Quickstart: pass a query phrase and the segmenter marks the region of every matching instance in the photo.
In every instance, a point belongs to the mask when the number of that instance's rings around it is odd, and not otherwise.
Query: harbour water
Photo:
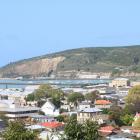
[[[88,84],[89,85],[101,84],[108,83],[111,81],[108,79],[100,79],[86,80],[88,79],[82,80],[83,79],[77,80],[72,80],[74,79],[70,80],[23,80],[7,79],[1,79],[0,82],[0,88],[23,88],[27,86],[29,83],[29,85],[34,84],[49,84],[61,86],[68,86],[72,85],[75,86]]]

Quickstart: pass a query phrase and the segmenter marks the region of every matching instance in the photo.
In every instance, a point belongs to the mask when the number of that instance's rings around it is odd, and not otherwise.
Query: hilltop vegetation
[[[114,74],[117,73],[122,72],[124,73],[129,72],[140,73],[140,46],[131,46],[127,47],[110,47],[84,48],[69,50],[52,54],[46,55],[41,56],[29,59],[11,63],[0,69],[0,76],[3,77],[11,77],[23,76],[27,77],[38,76],[50,76],[53,72],[53,74],[57,74],[58,72],[69,71],[75,71],[98,72],[110,72]]]

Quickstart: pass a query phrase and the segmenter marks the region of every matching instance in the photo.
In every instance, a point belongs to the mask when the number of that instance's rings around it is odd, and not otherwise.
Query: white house
[[[46,115],[53,116],[57,116],[61,113],[59,113],[59,109],[55,109],[57,108],[53,105],[55,104],[52,104],[49,100],[41,107],[41,112],[42,110],[45,114]]]

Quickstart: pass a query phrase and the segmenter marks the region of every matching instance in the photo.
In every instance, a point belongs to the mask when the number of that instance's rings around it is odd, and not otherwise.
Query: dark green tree
[[[67,123],[65,128],[63,138],[62,136],[61,140],[98,140],[99,138],[98,130],[99,128],[98,124],[95,122],[88,120],[84,123],[83,124],[79,124],[76,119],[72,118],[74,119],[71,118],[68,123]]]
[[[132,126],[132,122],[134,121],[134,117],[131,115],[127,114],[125,115],[120,117],[121,120],[123,124],[128,126]]]
[[[84,140],[98,140],[99,138],[99,132],[98,134],[99,125],[95,122],[88,120],[84,123],[84,131],[85,135],[84,136]]]
[[[0,119],[3,121],[5,126],[9,125],[8,124],[8,119],[5,115],[1,113],[0,115]]]
[[[75,106],[77,106],[78,102],[80,102],[84,100],[84,95],[80,93],[72,93],[68,95],[68,102],[74,103]]]
[[[133,127],[137,129],[140,129],[140,118],[137,119],[137,120],[133,122]]]
[[[2,133],[2,138],[5,140],[37,140],[37,134],[33,132],[28,130],[25,128],[23,123],[21,122],[15,121],[17,122],[11,122],[9,123],[7,128],[3,134]]]
[[[99,96],[99,91],[96,90],[90,93],[88,93],[85,95],[85,99],[90,100],[93,104],[95,101]]]
[[[60,115],[56,117],[57,121],[62,122],[66,121],[65,120],[65,116],[64,115]]]
[[[41,105],[42,107],[42,103],[48,99],[46,98],[51,98],[52,100],[51,99],[52,103],[57,107],[55,108],[59,108],[61,104],[61,99],[63,99],[64,97],[64,95],[63,91],[59,90],[61,89],[55,89],[51,87],[52,86],[45,84],[47,85],[41,85],[34,93],[30,94],[26,97],[26,101],[38,101],[39,108]]]
[[[123,111],[121,107],[117,106],[112,106],[110,109],[109,113],[108,111],[109,117],[109,119],[113,121],[115,121],[116,125],[117,125],[121,126],[122,124],[122,120],[121,122],[120,116],[121,116]]]
[[[140,85],[138,85],[134,87],[130,89],[130,90],[127,97],[126,98],[126,105],[131,105],[132,108],[133,106],[133,111],[136,112],[140,112]]]
[[[61,138],[61,140],[84,140],[83,137],[84,139],[83,126],[82,124],[78,124],[76,119],[70,119],[66,125],[64,130],[64,134]]]

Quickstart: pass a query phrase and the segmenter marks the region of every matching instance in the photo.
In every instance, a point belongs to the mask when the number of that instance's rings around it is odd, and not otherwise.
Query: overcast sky
[[[63,50],[74,48],[84,47],[105,46],[114,46],[140,44],[140,0],[1,0],[0,3],[0,60],[0,67],[10,62],[22,59]]]

